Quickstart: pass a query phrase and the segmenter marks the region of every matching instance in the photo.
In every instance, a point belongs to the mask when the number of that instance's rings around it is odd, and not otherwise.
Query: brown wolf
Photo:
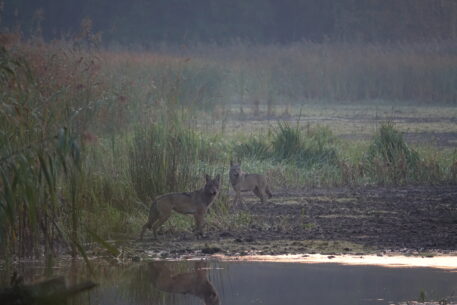
[[[229,176],[231,184],[236,193],[236,196],[234,200],[234,204],[241,203],[241,191],[252,191],[259,198],[263,204],[267,198],[271,198],[272,194],[267,183],[265,176],[260,174],[248,174],[242,171],[240,167],[241,163],[236,164],[230,161],[230,167]]]
[[[152,202],[147,223],[143,227],[140,236],[141,241],[146,229],[153,229],[154,237],[157,238],[157,230],[171,215],[172,210],[184,214],[193,214],[195,219],[197,235],[203,235],[202,227],[204,223],[204,217],[208,209],[213,202],[219,192],[220,180],[220,175],[218,175],[212,180],[210,176],[205,175],[206,182],[203,188],[192,192],[172,193],[166,194],[158,197]]]
[[[219,296],[208,278],[207,270],[204,268],[205,264],[201,262],[195,262],[194,267],[195,271],[175,274],[173,275],[164,262],[152,262],[148,264],[149,274],[153,284],[159,290],[171,293],[190,294],[204,300],[206,305],[216,305],[220,304]]]

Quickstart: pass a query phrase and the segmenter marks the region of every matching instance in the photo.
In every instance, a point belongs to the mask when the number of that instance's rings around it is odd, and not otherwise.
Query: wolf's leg
[[[239,190],[235,190],[236,193],[234,201],[234,205],[236,206],[241,205],[243,204],[241,196],[241,190],[237,189]]]
[[[167,210],[163,210],[158,216],[158,219],[152,224],[152,228],[154,235],[154,236],[157,240],[157,230],[171,215],[171,209],[165,209]]]
[[[272,198],[272,196],[273,196],[269,187],[268,184],[267,184],[265,188],[265,191],[268,196],[268,198]]]
[[[197,235],[203,236],[203,232],[204,218],[206,213],[203,211],[198,211],[198,212],[194,214],[195,223],[196,227],[196,231]]]
[[[142,240],[146,229],[151,229],[152,225],[157,221],[158,217],[158,212],[156,208],[156,202],[153,202],[151,205],[150,212],[149,210],[148,220],[144,226],[143,224],[142,230],[140,234],[140,240]]]
[[[260,191],[258,186],[257,186],[253,189],[253,193],[259,198],[262,199],[262,195],[261,191]]]
[[[150,230],[150,225],[149,221],[144,225],[143,225],[140,235],[140,240],[143,240],[143,237],[146,230],[147,229],[149,228]]]
[[[266,197],[264,192],[262,191],[261,190],[258,186],[256,186],[253,191],[255,195],[256,195],[259,199],[260,197],[261,203],[265,203],[265,201]]]
[[[258,187],[257,186],[252,190],[255,195],[260,198],[261,198],[261,197]]]
[[[152,228],[158,220],[158,218],[151,218],[142,228],[142,230],[140,236],[140,240],[143,240],[143,236],[147,228],[148,229],[152,229]],[[154,235],[156,239],[157,237],[154,231]]]
[[[261,203],[265,203],[267,199],[267,195],[266,195],[264,190],[262,190],[261,193]]]

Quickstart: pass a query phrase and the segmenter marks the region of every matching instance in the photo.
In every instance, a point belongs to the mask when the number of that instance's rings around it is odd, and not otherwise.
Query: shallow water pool
[[[430,268],[388,268],[376,266],[351,266],[332,263],[312,264],[261,262],[181,261],[177,262],[145,262],[119,266],[111,266],[107,264],[94,264],[95,280],[101,285],[71,300],[69,304],[98,304],[102,305],[133,304],[181,305],[198,304],[262,304],[269,305],[286,304],[290,305],[299,304],[349,304],[397,304],[408,301],[452,299],[457,289],[457,272],[453,272]],[[78,282],[87,277],[84,268],[65,266],[48,270],[33,264],[22,264],[18,271],[24,275],[26,280],[43,278],[45,272],[55,275],[64,274],[69,284]],[[2,271],[3,283],[8,272]]]

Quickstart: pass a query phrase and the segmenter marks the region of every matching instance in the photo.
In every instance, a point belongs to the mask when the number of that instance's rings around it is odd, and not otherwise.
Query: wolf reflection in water
[[[171,293],[188,294],[193,295],[201,299],[205,302],[205,305],[219,305],[220,303],[219,297],[215,289],[208,278],[208,274],[205,262],[195,262],[193,271],[181,273],[173,274],[167,266],[165,262],[152,262],[148,264],[149,273],[153,284],[156,288],[162,291]]]

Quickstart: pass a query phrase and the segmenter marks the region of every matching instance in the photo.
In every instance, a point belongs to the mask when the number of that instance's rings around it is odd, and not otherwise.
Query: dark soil
[[[229,255],[303,253],[323,253],[327,254],[346,253],[370,253],[395,252],[419,254],[424,253],[448,253],[457,250],[457,186],[410,186],[406,187],[379,187],[323,189],[313,189],[301,191],[285,191],[277,193],[268,204],[261,204],[255,197],[245,194],[245,206],[232,212],[248,215],[246,223],[227,230],[218,228],[214,225],[207,229],[207,236],[199,240],[190,232],[163,233],[158,240],[147,239],[143,242],[136,242],[134,246],[136,254],[140,256],[181,257],[187,255],[221,253]]]

